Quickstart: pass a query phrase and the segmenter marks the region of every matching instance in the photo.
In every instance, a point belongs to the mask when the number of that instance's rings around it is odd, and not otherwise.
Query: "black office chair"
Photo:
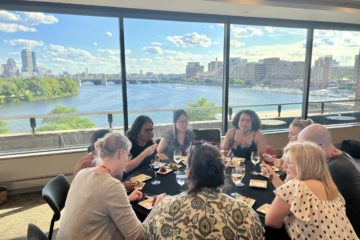
[[[215,145],[219,145],[221,141],[221,130],[216,128],[208,128],[206,129],[193,129],[193,131],[195,135],[195,140],[198,141],[205,141],[211,143]]]
[[[70,187],[70,183],[66,177],[62,174],[60,174],[54,178],[47,183],[42,190],[42,196],[54,212],[51,222],[48,236],[49,240],[51,240],[55,221],[59,220],[61,215],[61,211],[64,207],[68,191]]]
[[[42,230],[40,229],[35,225],[30,223],[28,226],[27,233],[27,240],[48,240],[48,238]]]

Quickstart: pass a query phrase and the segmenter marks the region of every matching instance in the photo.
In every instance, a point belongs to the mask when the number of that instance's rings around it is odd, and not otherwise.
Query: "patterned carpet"
[[[37,192],[35,193],[30,193],[15,195],[8,196],[8,200],[6,204],[0,206],[0,239],[26,239],[27,227],[30,222],[37,225],[47,236],[53,212],[46,202],[42,199],[41,192]],[[55,229],[58,229],[59,221],[55,223]],[[56,230],[52,238],[56,240]]]

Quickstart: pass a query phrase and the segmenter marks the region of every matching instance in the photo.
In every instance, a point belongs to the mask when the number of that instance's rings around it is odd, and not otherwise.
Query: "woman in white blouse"
[[[276,196],[265,218],[265,224],[272,227],[281,228],[284,224],[291,239],[358,239],[345,213],[345,203],[343,198],[336,187],[327,168],[325,154],[319,146],[313,143],[307,142],[300,143],[296,142],[288,145],[284,150],[284,165],[287,175],[287,181],[275,190]]]

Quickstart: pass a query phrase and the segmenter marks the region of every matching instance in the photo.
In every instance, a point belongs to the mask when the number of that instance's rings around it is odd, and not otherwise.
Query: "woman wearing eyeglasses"
[[[141,168],[145,166],[149,166],[153,157],[154,157],[157,146],[153,139],[153,129],[154,127],[152,119],[149,116],[141,115],[136,118],[131,127],[126,134],[132,144],[132,147],[130,151],[132,158],[128,163],[125,170],[128,173],[136,170]]]
[[[186,152],[194,138],[194,133],[188,129],[189,122],[189,118],[187,114],[184,110],[180,109],[175,111],[173,115],[173,119],[174,127],[165,132],[157,148],[158,156],[163,160],[165,160],[173,157],[174,151],[176,149],[181,149],[182,155],[186,155]]]
[[[57,239],[143,239],[144,230],[143,226],[136,216],[129,202],[130,201],[139,200],[143,197],[140,191],[136,190],[128,196],[123,185],[116,177],[121,176],[128,162],[128,156],[131,145],[130,141],[124,136],[118,133],[108,133],[105,137],[100,139],[94,144],[100,158],[97,167],[83,169],[77,174],[70,187],[59,229]],[[156,200],[160,201],[162,197]]]
[[[265,217],[265,224],[275,228],[281,228],[284,224],[291,239],[358,239],[345,211],[345,202],[333,181],[327,167],[326,158],[325,154],[322,148],[316,144],[309,142],[297,142],[288,145],[284,150],[284,165],[287,175],[287,181],[275,190],[276,196],[271,205]]]

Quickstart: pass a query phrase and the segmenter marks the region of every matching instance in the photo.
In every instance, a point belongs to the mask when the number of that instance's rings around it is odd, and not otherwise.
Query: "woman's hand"
[[[154,206],[155,206],[160,202],[161,202],[162,199],[165,198],[166,194],[164,193],[160,194],[154,199],[153,207]]]
[[[124,182],[123,183],[123,184],[125,188],[128,193],[134,191],[136,184],[136,182],[130,181],[126,181]]]
[[[144,150],[145,155],[148,156],[152,155],[157,148],[158,144],[157,145],[156,143],[148,147]]]
[[[128,194],[128,198],[130,202],[141,200],[143,198],[143,194],[140,190],[136,189],[129,195]]]
[[[272,177],[275,173],[274,169],[269,165],[263,162],[263,163],[260,164],[261,170],[261,174],[267,176],[271,176],[272,174]]]

